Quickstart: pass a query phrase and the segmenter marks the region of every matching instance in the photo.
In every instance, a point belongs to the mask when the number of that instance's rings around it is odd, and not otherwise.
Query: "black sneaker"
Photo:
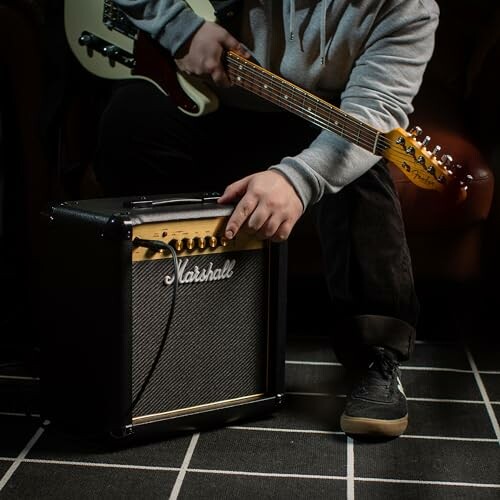
[[[406,430],[408,422],[408,413],[406,397],[401,383],[399,363],[396,354],[389,350],[382,347],[372,347],[374,356],[365,374],[355,386],[348,398],[344,412],[341,417],[341,428],[346,434],[353,435],[375,436],[398,437]]]

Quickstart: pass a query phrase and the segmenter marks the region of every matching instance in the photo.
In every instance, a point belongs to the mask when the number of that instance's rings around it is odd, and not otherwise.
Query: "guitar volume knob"
[[[118,48],[114,45],[108,45],[102,49],[104,55],[108,56],[110,59],[118,54]]]
[[[96,37],[92,35],[92,34],[83,32],[78,39],[78,43],[82,46],[91,46]]]

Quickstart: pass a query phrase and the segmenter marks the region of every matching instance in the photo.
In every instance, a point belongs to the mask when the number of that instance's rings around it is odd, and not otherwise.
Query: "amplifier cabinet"
[[[121,438],[142,434],[199,430],[269,413],[280,407],[284,388],[284,362],[286,290],[286,243],[275,244],[242,234],[228,242],[222,237],[223,230],[233,207],[219,205],[213,198],[200,195],[142,198],[107,198],[65,202],[52,206],[43,214],[45,235],[42,277],[44,325],[41,344],[41,381],[43,414],[52,424],[70,432],[100,434]]]

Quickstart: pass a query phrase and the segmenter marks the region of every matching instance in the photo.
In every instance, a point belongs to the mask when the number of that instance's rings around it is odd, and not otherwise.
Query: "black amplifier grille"
[[[198,270],[223,268],[226,262],[234,260],[231,278],[195,283],[180,283],[178,287],[174,316],[162,356],[146,389],[133,411],[133,417],[145,416],[219,402],[266,392],[268,360],[268,254],[267,249],[197,255],[179,258],[179,265],[185,265],[184,276],[197,265]],[[138,394],[157,353],[164,332],[172,302],[173,285],[165,286],[165,276],[173,276],[174,268],[173,259],[166,259],[134,262],[132,268],[132,400]]]

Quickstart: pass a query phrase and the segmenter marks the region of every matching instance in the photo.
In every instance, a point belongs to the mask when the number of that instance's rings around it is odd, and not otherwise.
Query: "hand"
[[[250,234],[254,234],[260,239],[269,239],[276,242],[284,241],[288,238],[294,225],[303,213],[303,205],[300,198],[291,184],[281,173],[271,170],[267,170],[246,177],[228,186],[218,201],[222,204],[238,201],[234,210],[228,221],[225,231],[225,238],[232,239],[240,229]]]
[[[225,51],[229,50],[237,52],[242,56],[246,58],[250,58],[250,53],[244,48],[240,42],[236,39],[224,28],[213,22],[205,21],[202,25],[195,33],[179,50],[175,55],[175,61],[179,69],[187,74],[192,74],[202,77],[211,77],[215,84],[220,86],[227,87],[232,85],[225,71],[222,60],[222,56]]]

